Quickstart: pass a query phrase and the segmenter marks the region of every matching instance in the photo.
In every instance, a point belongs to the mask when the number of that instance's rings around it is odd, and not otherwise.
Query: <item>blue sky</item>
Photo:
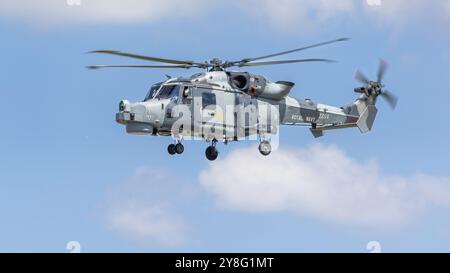
[[[66,252],[66,242],[77,240],[85,252],[168,251],[188,251],[365,252],[368,241],[379,241],[383,251],[450,251],[450,150],[447,105],[450,95],[446,82],[450,75],[449,1],[381,1],[379,5],[370,5],[365,1],[290,1],[239,1],[206,5],[204,0],[176,1],[82,1],[77,5],[69,5],[64,1],[47,0],[43,1],[0,1],[1,66],[0,75],[3,121],[0,146],[0,251],[23,251]],[[280,148],[268,158],[261,158],[254,143],[242,142],[219,146],[220,158],[211,164],[204,157],[205,142],[186,142],[184,156],[170,157],[165,150],[170,138],[127,135],[123,127],[115,123],[114,116],[120,99],[141,100],[151,84],[165,79],[164,74],[189,75],[197,71],[137,70],[86,70],[85,65],[100,63],[139,63],[118,58],[84,54],[93,49],[114,49],[170,58],[208,60],[214,57],[237,59],[290,49],[340,37],[352,37],[351,41],[291,55],[295,57],[335,58],[339,63],[286,65],[251,69],[273,80],[287,80],[297,82],[291,95],[339,106],[354,101],[353,87],[359,86],[352,76],[358,67],[374,78],[379,56],[388,61],[389,68],[385,81],[388,89],[400,97],[399,105],[393,113],[382,100],[378,105],[379,113],[373,131],[365,136],[355,129],[331,132],[316,141],[306,128],[281,127]]]

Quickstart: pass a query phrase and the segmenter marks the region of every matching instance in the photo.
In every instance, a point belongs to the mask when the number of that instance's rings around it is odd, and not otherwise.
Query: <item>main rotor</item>
[[[260,60],[276,57],[283,55],[318,47],[339,42],[348,41],[350,38],[342,38],[320,43],[299,48],[290,50],[267,55],[250,58],[246,58],[235,61],[223,61],[217,58],[213,58],[212,60],[203,62],[187,61],[154,57],[134,54],[111,50],[96,50],[87,53],[94,53],[107,54],[154,62],[164,63],[169,65],[93,65],[86,67],[91,69],[110,68],[165,68],[186,69],[195,68],[206,69],[209,71],[223,71],[231,67],[248,67],[272,65],[295,63],[312,62],[334,62],[333,60],[316,58],[302,59],[294,59],[274,61],[266,61],[260,62]]]

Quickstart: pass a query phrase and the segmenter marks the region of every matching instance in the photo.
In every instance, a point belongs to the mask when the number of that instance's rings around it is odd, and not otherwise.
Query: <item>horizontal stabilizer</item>
[[[324,135],[324,131],[321,129],[316,129],[310,128],[310,130],[314,137],[317,138],[322,137]]]

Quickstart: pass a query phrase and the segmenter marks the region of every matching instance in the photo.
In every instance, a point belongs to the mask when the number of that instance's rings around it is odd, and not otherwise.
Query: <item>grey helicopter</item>
[[[212,161],[217,159],[219,153],[216,144],[220,141],[226,144],[231,141],[245,140],[250,138],[259,139],[259,152],[266,157],[272,150],[270,136],[277,134],[279,125],[294,125],[307,126],[315,138],[323,136],[325,131],[357,127],[363,134],[371,131],[378,111],[376,106],[377,98],[381,95],[394,110],[397,103],[397,97],[385,89],[382,82],[387,66],[386,61],[380,60],[376,81],[370,80],[358,70],[354,77],[363,85],[353,90],[359,94],[355,102],[342,106],[333,106],[314,102],[309,99],[301,99],[288,96],[295,84],[288,81],[279,81],[273,82],[264,76],[246,72],[229,70],[233,67],[253,67],[271,65],[314,62],[335,62],[331,60],[314,58],[267,61],[262,60],[340,42],[348,41],[348,38],[341,38],[295,49],[272,54],[233,61],[223,61],[217,58],[203,62],[187,61],[153,57],[111,50],[96,50],[88,53],[107,54],[154,62],[164,63],[164,65],[90,65],[90,69],[110,68],[181,69],[199,68],[206,71],[189,76],[173,78],[168,75],[166,80],[152,85],[143,101],[133,102],[122,100],[119,104],[119,110],[116,114],[116,121],[125,126],[127,133],[154,136],[171,136],[174,141],[166,148],[170,155],[180,154],[184,153],[183,139],[189,138],[206,140],[209,144],[205,152],[206,158]]]

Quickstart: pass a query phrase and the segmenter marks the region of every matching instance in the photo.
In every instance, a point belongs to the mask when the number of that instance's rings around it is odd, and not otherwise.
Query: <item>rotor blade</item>
[[[368,85],[370,82],[368,78],[359,70],[358,69],[355,73],[355,79],[364,84]]]
[[[377,80],[380,84],[383,79],[385,74],[385,73],[387,69],[387,62],[381,59],[380,60],[380,61],[377,74]]]
[[[269,65],[286,64],[293,63],[312,62],[326,62],[331,63],[335,62],[334,60],[324,59],[299,59],[297,60],[286,60],[276,61],[262,62],[258,62],[244,63],[237,66],[242,67],[262,66]]]
[[[251,58],[242,59],[242,60],[234,62],[232,62],[236,64],[243,63],[247,63],[252,62],[258,60],[274,57],[287,54],[304,50],[322,46],[326,45],[343,41],[347,41],[351,39],[349,38],[341,38],[339,39],[333,40],[316,44],[291,50],[281,52],[268,55]]]
[[[95,53],[108,54],[120,56],[127,57],[144,60],[149,61],[160,62],[164,63],[179,64],[193,65],[193,64],[201,66],[203,66],[206,64],[202,63],[196,63],[192,61],[187,61],[168,59],[155,57],[139,55],[135,54],[122,52],[118,51],[108,50],[95,50],[87,53]]]
[[[167,68],[188,69],[192,67],[196,67],[197,66],[185,65],[171,65],[173,66],[167,65],[90,65],[92,66],[87,66],[88,69],[92,69],[111,68]]]
[[[392,109],[395,109],[398,102],[398,98],[392,93],[388,91],[383,91],[381,94],[381,95],[386,101]]]

